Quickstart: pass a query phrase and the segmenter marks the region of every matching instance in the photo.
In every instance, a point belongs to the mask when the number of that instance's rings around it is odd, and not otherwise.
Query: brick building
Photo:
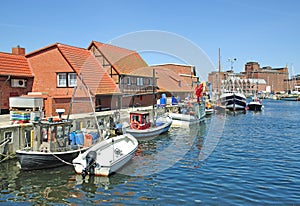
[[[30,68],[29,64],[25,56],[25,49],[18,46],[13,48],[12,49],[12,53],[8,53],[0,52],[0,114],[8,114],[10,109],[9,102],[9,97],[20,96],[26,94],[32,90],[33,79],[33,75]]]
[[[144,68],[148,67],[147,63],[143,60],[139,54],[135,51],[108,44],[103,43],[95,41],[92,41],[88,48],[113,80],[119,88],[122,93],[122,97],[120,97],[119,101],[121,106],[125,108],[135,106],[149,106],[153,104],[153,83],[157,84],[156,83],[156,79],[152,79],[152,75],[143,75],[143,73],[138,74],[134,72]]]
[[[81,99],[81,105],[75,106],[72,107],[72,113],[77,113],[92,112],[88,94],[84,87],[87,86],[92,97],[95,108],[100,107],[113,109],[118,108],[117,102],[118,96],[121,94],[117,86],[101,65],[87,49],[56,43],[32,52],[26,55],[26,57],[30,63],[31,68],[34,75],[34,79],[32,89],[32,94],[44,97],[44,103],[46,116],[51,116],[56,115],[56,109],[64,109],[68,111],[73,93],[76,94],[76,99]],[[78,91],[73,92],[77,85]]]
[[[111,45],[93,41],[87,49],[67,45],[59,43],[55,43],[29,53],[25,55],[25,49],[20,47],[13,48],[11,53],[6,53],[0,52],[0,114],[5,113],[9,113],[10,108],[9,103],[9,97],[18,96],[42,97],[44,106],[43,110],[46,117],[57,115],[56,109],[64,109],[68,112],[75,89],[78,102],[77,107],[72,107],[71,114],[86,112],[91,112],[85,105],[88,100],[88,96],[86,92],[80,90],[80,88],[88,87],[95,109],[99,111],[106,109],[117,109],[121,107],[142,106],[148,106],[153,104],[153,89],[156,94],[158,99],[163,92],[170,96],[179,96],[183,99],[187,96],[192,96],[194,92],[195,83],[199,81],[195,71],[195,67],[188,65],[166,64],[149,67],[137,52]],[[153,78],[153,67],[156,71],[155,79]]]
[[[249,62],[245,64],[245,71],[240,73],[236,74],[231,70],[223,72],[216,72],[216,71],[209,73],[208,80],[211,84],[213,93],[216,94],[221,90],[224,85],[225,81],[230,79],[233,76],[237,77],[239,80],[235,79],[235,81],[238,81],[242,88],[245,93],[249,95],[253,93],[255,89],[259,91],[266,92],[271,92],[275,93],[278,92],[287,91],[287,86],[286,81],[289,75],[287,67],[279,68],[263,67],[262,69],[257,62]]]
[[[274,93],[287,91],[287,87],[286,82],[289,76],[288,68],[287,66],[282,68],[272,68],[269,66],[263,67],[261,68],[259,64],[256,62],[247,62],[245,66],[245,72],[242,73],[245,75],[245,78],[262,79],[266,80],[267,88],[267,92],[271,92]]]

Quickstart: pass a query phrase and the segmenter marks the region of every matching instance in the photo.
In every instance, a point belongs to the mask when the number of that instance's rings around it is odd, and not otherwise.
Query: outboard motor
[[[90,151],[86,156],[86,168],[83,169],[82,173],[82,177],[84,180],[87,174],[94,175],[95,173],[95,168],[97,164],[96,161],[97,153],[94,151]]]

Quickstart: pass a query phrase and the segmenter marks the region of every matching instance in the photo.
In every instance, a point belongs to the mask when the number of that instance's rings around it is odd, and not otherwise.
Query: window
[[[73,87],[77,85],[77,78],[76,73],[69,73],[68,76],[68,85],[71,87]]]
[[[139,77],[141,78],[137,78],[137,84],[138,86],[142,86],[143,84],[143,78]]]
[[[60,73],[57,75],[57,79],[58,87],[66,87],[67,85],[67,81],[66,80],[67,78],[66,73]]]
[[[73,87],[77,85],[77,78],[76,73],[58,73],[57,76],[57,86],[60,87]]]
[[[131,81],[130,77],[127,77],[127,85],[131,85]]]
[[[9,132],[5,132],[4,135],[4,141],[8,141],[8,143],[12,143],[13,139],[13,134],[10,130]]]

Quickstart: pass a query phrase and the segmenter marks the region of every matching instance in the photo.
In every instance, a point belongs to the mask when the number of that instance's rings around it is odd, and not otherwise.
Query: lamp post
[[[233,65],[236,60],[237,62],[237,59],[235,58],[232,59],[230,58],[229,57],[227,61],[230,62],[231,66],[231,70],[233,71]]]
[[[231,72],[233,72],[232,74],[233,76],[234,74],[233,70],[233,66],[234,62],[238,59],[234,58],[230,59],[232,58],[228,58],[228,60],[226,61],[230,62],[231,68]],[[231,75],[231,80],[232,78],[233,82],[231,86],[233,91],[235,90],[235,83],[236,85],[235,77],[234,79]]]

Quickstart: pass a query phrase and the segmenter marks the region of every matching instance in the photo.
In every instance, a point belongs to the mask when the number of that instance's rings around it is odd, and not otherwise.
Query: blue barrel
[[[90,133],[92,136],[92,144],[95,144],[99,138],[99,137],[98,133],[94,132],[90,132]]]
[[[177,105],[178,104],[177,100],[173,95],[172,97],[172,105]]]
[[[71,132],[69,135],[69,140],[71,141],[71,145],[75,145],[76,144],[75,137],[75,132]]]
[[[84,136],[82,132],[77,133],[75,135],[75,139],[76,145],[84,145]]]
[[[162,98],[164,97],[160,98],[160,105],[166,105],[166,98]]]

